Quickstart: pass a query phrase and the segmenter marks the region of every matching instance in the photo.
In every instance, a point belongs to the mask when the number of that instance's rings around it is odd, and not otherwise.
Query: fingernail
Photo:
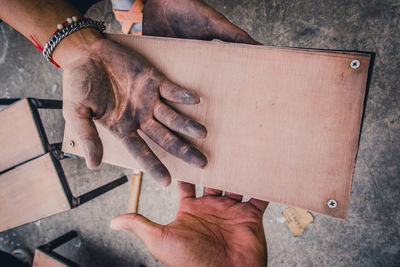
[[[112,220],[110,224],[110,228],[113,230],[122,230],[122,227],[119,222],[118,222],[114,220]]]
[[[200,151],[193,147],[192,147],[185,153],[185,157],[188,159],[186,161],[189,163],[198,167],[201,168],[207,165],[208,162],[207,159],[204,154],[200,152]]]
[[[149,171],[150,175],[160,184],[165,187],[167,187],[171,182],[171,176],[167,169],[162,165],[161,165],[154,168]]]

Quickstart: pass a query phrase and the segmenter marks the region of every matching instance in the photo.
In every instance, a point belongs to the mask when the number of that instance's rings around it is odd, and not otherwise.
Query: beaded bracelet
[[[73,18],[69,18],[62,24],[57,24],[57,30],[50,38],[45,45],[42,52],[46,60],[53,63],[52,55],[56,47],[64,38],[77,31],[82,29],[89,28],[94,28],[102,33],[105,29],[104,22],[94,21],[88,18],[79,18],[79,19],[75,16],[71,17]]]

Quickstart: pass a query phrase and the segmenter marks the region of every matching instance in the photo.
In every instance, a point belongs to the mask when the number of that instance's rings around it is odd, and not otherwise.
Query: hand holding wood
[[[65,65],[63,79],[64,89],[63,94],[64,106],[63,111],[66,121],[71,124],[75,131],[83,151],[89,168],[95,168],[101,163],[103,151],[102,144],[93,121],[96,120],[108,129],[123,142],[134,158],[159,182],[165,185],[169,184],[171,179],[169,172],[138,134],[139,129],[168,152],[195,166],[202,167],[207,164],[207,159],[201,152],[186,143],[174,134],[170,130],[196,138],[204,138],[207,133],[204,126],[176,112],[166,104],[164,100],[185,104],[197,104],[200,100],[199,96],[192,91],[182,88],[168,80],[165,76],[153,67],[147,60],[137,53],[107,39],[102,38],[94,42],[87,50],[76,56]]]
[[[242,202],[242,196],[227,192],[222,197],[222,191],[205,188],[203,197],[195,198],[195,185],[182,182],[178,182],[179,201],[177,214],[175,220],[167,225],[159,225],[138,214],[126,214],[114,218],[111,223],[111,228],[115,230],[127,230],[133,233],[141,239],[152,254],[166,265],[171,266],[267,266],[267,252],[266,241],[262,221],[263,213],[269,203],[251,198],[248,202]]]

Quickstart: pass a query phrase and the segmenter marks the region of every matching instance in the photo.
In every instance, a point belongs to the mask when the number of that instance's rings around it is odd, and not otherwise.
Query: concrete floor
[[[208,0],[209,3],[235,23],[247,30],[253,37],[267,45],[368,51],[377,53],[366,109],[352,190],[348,220],[342,221],[315,214],[315,224],[309,225],[302,237],[294,238],[289,231],[280,212],[286,207],[272,203],[263,217],[268,245],[269,266],[400,266],[400,214],[399,210],[400,190],[400,120],[400,92],[399,88],[400,52],[400,1],[358,0],[334,1],[326,0],[298,1],[276,0],[263,1],[257,0]],[[109,228],[110,218],[126,211],[129,186],[125,185],[74,210],[60,214],[4,232],[0,233],[0,250],[10,251],[18,247],[34,248],[72,229],[79,231],[80,238],[57,250],[84,266],[161,266],[136,237],[124,232],[112,232]],[[0,97],[30,97],[62,99],[62,72],[47,63],[29,42],[6,24],[0,23]],[[176,183],[163,190],[148,177],[144,177],[139,209],[142,214],[160,223],[168,223],[174,218],[176,207]],[[98,170],[90,171],[86,168],[83,160],[69,159],[62,162],[73,192],[77,195],[113,179],[124,173],[130,176],[132,171],[104,164]],[[47,111],[42,113],[49,139],[60,142],[63,132],[63,121],[61,112]],[[109,3],[104,1],[89,9],[89,17],[105,20],[112,32],[119,32],[119,24],[115,22]]]

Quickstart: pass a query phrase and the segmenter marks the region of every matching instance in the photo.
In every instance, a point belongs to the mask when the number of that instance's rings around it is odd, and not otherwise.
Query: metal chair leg
[[[58,247],[73,239],[77,237],[77,232],[75,231],[71,231],[67,233],[39,247],[40,248],[42,248],[46,250],[53,250]]]
[[[20,98],[0,98],[0,105],[10,105],[20,100]]]
[[[36,108],[53,109],[62,109],[62,100],[43,99],[31,98],[27,98],[32,105]],[[22,99],[20,98],[1,98],[0,101],[0,105],[10,105]]]
[[[123,184],[127,182],[128,180],[126,176],[124,176],[116,180],[91,191],[78,197],[74,197],[70,189],[61,165],[59,161],[68,156],[61,151],[62,143],[49,144],[38,110],[39,108],[52,109],[62,109],[62,101],[60,100],[41,99],[31,98],[27,98],[29,105],[30,105],[33,117],[44,147],[46,152],[50,152],[53,160],[54,165],[58,172],[61,184],[72,208],[76,207],[84,203],[113,189],[118,186]],[[19,98],[15,98],[11,99],[0,99],[0,105],[9,105],[20,100]]]
[[[47,255],[64,264],[71,267],[80,267],[80,265],[79,265],[74,262],[55,252],[53,250],[58,247],[73,239],[77,237],[77,232],[75,231],[71,231],[59,237],[52,241],[37,248],[39,250]]]
[[[93,190],[86,193],[80,196],[75,198],[75,202],[73,203],[72,208],[74,208],[87,202],[119,186],[127,182],[128,180],[126,176],[123,176],[118,179],[111,182]]]
[[[62,109],[62,100],[43,99],[29,98],[28,98],[31,103],[37,108],[50,109]]]

